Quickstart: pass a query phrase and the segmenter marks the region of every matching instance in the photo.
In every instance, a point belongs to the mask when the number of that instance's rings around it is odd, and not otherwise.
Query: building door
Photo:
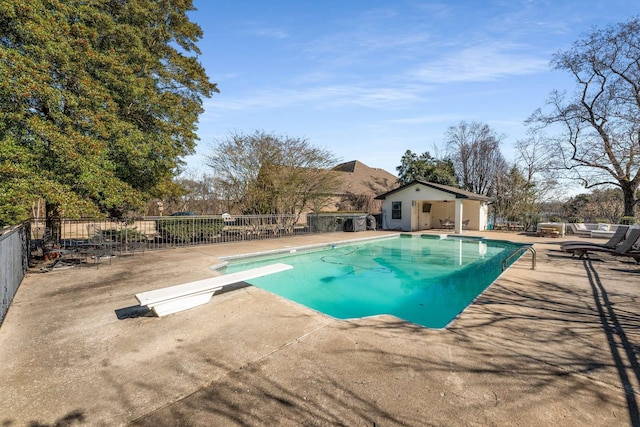
[[[420,230],[425,230],[431,228],[431,203],[426,201],[422,201],[419,206],[420,210],[419,216],[420,226]]]
[[[431,203],[424,201],[412,201],[412,216],[411,227],[412,231],[417,231],[429,229],[431,228]]]

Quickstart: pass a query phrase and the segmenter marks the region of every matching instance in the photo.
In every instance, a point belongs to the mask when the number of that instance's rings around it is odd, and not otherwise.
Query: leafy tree
[[[640,92],[640,18],[634,18],[627,22],[601,29],[594,29],[573,44],[571,49],[557,53],[552,60],[555,69],[568,72],[574,77],[577,85],[575,93],[570,96],[558,91],[551,92],[546,111],[539,109],[527,121],[536,133],[548,128],[559,133],[555,137],[546,137],[549,152],[554,153],[553,166],[558,170],[564,171],[568,177],[579,180],[588,188],[613,185],[621,189],[624,197],[624,214],[632,217],[638,200],[637,190],[640,184]]]
[[[396,168],[398,175],[398,182],[402,185],[406,184],[414,180],[421,180],[446,185],[455,186],[457,185],[452,162],[449,160],[440,160],[433,157],[428,152],[418,155],[407,149],[401,160],[401,165]]]
[[[223,139],[216,141],[212,153],[207,156],[207,163],[215,172],[221,191],[231,203],[232,209],[244,214],[292,214],[296,223],[301,213],[310,210],[318,210],[328,203],[338,187],[337,175],[329,169],[338,161],[329,151],[313,146],[305,139],[269,134],[262,131],[256,131],[252,134],[234,133]]]
[[[559,206],[555,207],[555,209],[559,215],[566,219],[573,219],[580,220],[576,222],[583,222],[592,219],[587,216],[587,208],[590,202],[590,198],[588,194],[579,194],[567,200]]]
[[[488,125],[476,122],[468,123],[462,120],[458,125],[449,127],[447,131],[447,149],[449,157],[452,161],[460,187],[468,191],[487,196],[492,196],[496,189],[498,177],[508,172],[508,166],[499,149],[500,142],[504,138],[498,135]]]
[[[44,199],[48,217],[106,213],[116,216],[143,206],[144,199],[174,192],[176,187],[172,180],[181,164],[181,157],[191,153],[195,145],[197,117],[202,110],[202,97],[217,92],[194,55],[200,53],[195,43],[202,35],[200,27],[188,20],[186,13],[193,8],[190,0],[67,0],[3,0],[0,6],[0,219],[13,222],[27,218],[32,202]]]

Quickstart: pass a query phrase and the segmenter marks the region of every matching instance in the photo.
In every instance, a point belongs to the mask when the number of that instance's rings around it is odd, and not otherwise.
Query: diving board
[[[224,286],[288,270],[294,268],[290,265],[281,263],[277,263],[265,266],[191,282],[136,294],[135,296],[141,306],[146,306],[154,312],[159,317],[185,310],[207,303],[211,298],[214,292],[220,289]]]

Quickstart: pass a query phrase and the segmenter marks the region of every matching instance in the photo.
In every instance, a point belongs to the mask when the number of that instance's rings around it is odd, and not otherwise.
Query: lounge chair
[[[591,252],[598,252],[607,253],[614,256],[625,256],[634,258],[637,263],[640,259],[640,250],[634,246],[640,241],[640,228],[633,228],[622,242],[613,249],[591,244],[577,245],[567,248],[566,251],[574,254],[572,255],[578,255],[582,259],[586,254],[587,258]]]
[[[624,240],[629,228],[630,227],[621,225],[616,230],[613,236],[605,243],[600,244],[587,241],[569,241],[561,243],[561,247],[564,251],[568,248],[575,246],[586,245],[595,246],[613,249]]]
[[[571,223],[570,226],[574,234],[579,235],[590,237],[591,237],[591,230],[587,228],[585,224],[583,223]]]

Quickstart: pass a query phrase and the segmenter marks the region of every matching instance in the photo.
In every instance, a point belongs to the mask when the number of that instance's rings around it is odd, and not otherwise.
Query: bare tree
[[[612,223],[619,223],[623,216],[623,198],[622,191],[618,188],[604,188],[600,189],[595,189],[590,193],[580,194],[571,198],[564,202],[558,211],[564,218],[573,218],[581,222],[591,222],[604,221]]]
[[[535,202],[549,201],[550,198],[566,198],[566,194],[558,193],[559,183],[559,179],[557,171],[550,167],[554,153],[548,152],[545,141],[534,135],[516,142],[515,147],[516,152],[515,159],[515,163],[525,180],[527,184],[535,186]]]
[[[458,125],[449,127],[446,134],[446,141],[448,156],[453,163],[459,185],[465,190],[489,196],[495,191],[496,181],[499,176],[504,175],[508,172],[508,166],[499,148],[503,136],[500,136],[486,124],[476,122],[468,123],[462,120]]]
[[[296,221],[302,212],[323,207],[331,199],[337,188],[337,180],[334,172],[329,169],[336,164],[337,160],[329,151],[313,146],[305,139],[269,134],[262,131],[256,131],[250,135],[235,133],[215,142],[213,153],[207,156],[207,165],[214,169],[217,180],[217,184],[227,200],[233,205],[233,209],[245,214],[293,214]]]
[[[601,189],[596,189],[590,194],[587,215],[588,215],[598,221],[604,220],[611,223],[619,223],[621,218],[623,215],[623,198],[619,188],[603,188]]]
[[[180,194],[164,199],[163,204],[164,209],[167,214],[178,211],[191,211],[197,214],[221,214],[227,211],[225,201],[221,193],[216,177],[212,175],[204,174],[199,175],[191,173],[175,179],[174,181],[183,190]]]
[[[567,177],[580,180],[586,188],[615,185],[621,189],[624,197],[624,211],[626,216],[633,216],[640,182],[640,91],[640,18],[635,18],[627,22],[601,29],[594,29],[573,44],[571,49],[557,53],[552,60],[555,69],[569,72],[576,79],[577,89],[574,95],[568,98],[565,93],[553,91],[549,97],[547,111],[539,109],[527,121],[535,133],[545,128],[558,129],[556,137],[546,137],[548,152],[554,153],[553,166],[558,170],[563,170]]]

